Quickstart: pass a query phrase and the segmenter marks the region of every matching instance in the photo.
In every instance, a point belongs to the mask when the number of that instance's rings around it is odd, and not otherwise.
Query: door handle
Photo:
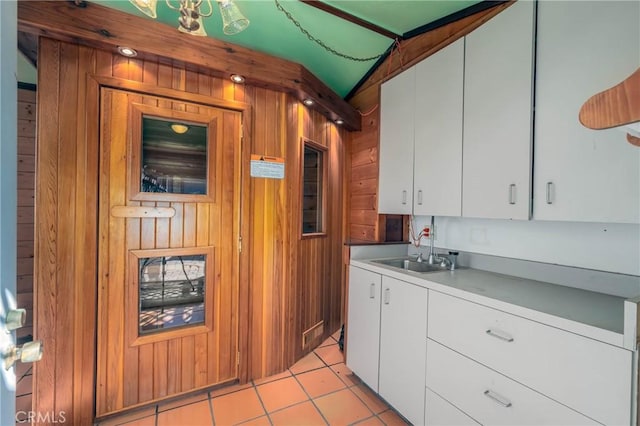
[[[384,302],[384,303],[388,305],[390,302],[390,290],[391,289],[387,288],[385,289]]]
[[[404,190],[402,192],[402,204],[405,205],[407,204],[407,192],[408,191]]]
[[[516,188],[516,184],[510,184],[509,187],[509,204],[514,205],[516,204],[515,197]]]
[[[491,329],[487,329],[486,332],[487,335],[491,336],[509,343],[514,341],[514,338],[504,333],[499,333]]]
[[[370,288],[370,293],[369,297],[370,299],[374,299],[375,297],[375,283],[371,283]]]
[[[17,329],[23,327],[26,321],[26,309],[11,309],[7,314],[5,320],[5,328],[6,332],[10,332]]]
[[[546,202],[547,204],[551,204],[553,203],[552,198],[553,182],[549,181],[546,185]]]
[[[423,203],[423,192],[422,190],[418,190],[417,199],[418,197],[418,205],[422,205]]]
[[[488,389],[484,391],[484,395],[491,399],[500,405],[506,408],[512,407],[512,403],[505,398],[499,395],[491,390]]]
[[[24,363],[29,363],[38,361],[42,358],[43,350],[42,340],[25,343],[21,348],[11,344],[1,353],[4,363],[5,370],[8,370],[19,360]]]

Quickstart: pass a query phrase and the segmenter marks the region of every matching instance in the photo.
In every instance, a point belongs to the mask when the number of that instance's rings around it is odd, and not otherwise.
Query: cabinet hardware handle
[[[515,197],[516,188],[516,184],[510,184],[509,187],[509,204],[514,205],[516,204]]]
[[[422,205],[423,201],[423,195],[422,190],[419,190],[418,193],[418,205]]]
[[[491,336],[507,342],[513,342],[514,340],[514,338],[510,336],[506,335],[502,335],[490,329],[487,329],[485,333]]]
[[[405,205],[407,204],[407,192],[408,191],[404,190],[402,192],[402,204]]]
[[[553,187],[553,182],[549,181],[546,185],[546,203],[548,204],[552,204],[552,199],[551,195]]]
[[[390,289],[388,288],[385,289],[384,303],[388,305],[390,302]]]
[[[375,283],[371,283],[370,288],[370,296],[369,294],[370,299],[374,299],[375,297]]]
[[[490,390],[484,390],[484,395],[506,408],[512,407],[512,403],[510,402],[505,398],[501,396]]]

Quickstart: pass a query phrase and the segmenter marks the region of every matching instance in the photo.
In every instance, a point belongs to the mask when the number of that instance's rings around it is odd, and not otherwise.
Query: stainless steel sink
[[[402,269],[416,272],[423,273],[445,271],[449,270],[449,268],[440,266],[439,264],[429,264],[426,262],[419,262],[406,258],[396,258],[392,259],[387,259],[373,260],[374,263],[378,263],[384,265]]]

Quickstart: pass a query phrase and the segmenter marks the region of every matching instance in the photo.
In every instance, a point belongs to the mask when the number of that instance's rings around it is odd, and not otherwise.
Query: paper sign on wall
[[[269,178],[274,179],[284,179],[285,166],[283,158],[251,154],[251,160],[250,175],[253,177]]]

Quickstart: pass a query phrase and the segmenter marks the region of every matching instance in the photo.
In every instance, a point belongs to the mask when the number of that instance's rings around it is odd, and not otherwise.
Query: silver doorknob
[[[26,343],[21,348],[14,345],[10,345],[2,354],[2,358],[4,359],[4,365],[6,370],[10,369],[18,359],[19,360],[24,363],[29,363],[38,361],[42,358],[43,352],[43,346],[42,341],[35,341]]]
[[[26,309],[11,309],[7,314],[5,320],[5,326],[6,332],[10,332],[17,329],[23,327],[26,321]]]

